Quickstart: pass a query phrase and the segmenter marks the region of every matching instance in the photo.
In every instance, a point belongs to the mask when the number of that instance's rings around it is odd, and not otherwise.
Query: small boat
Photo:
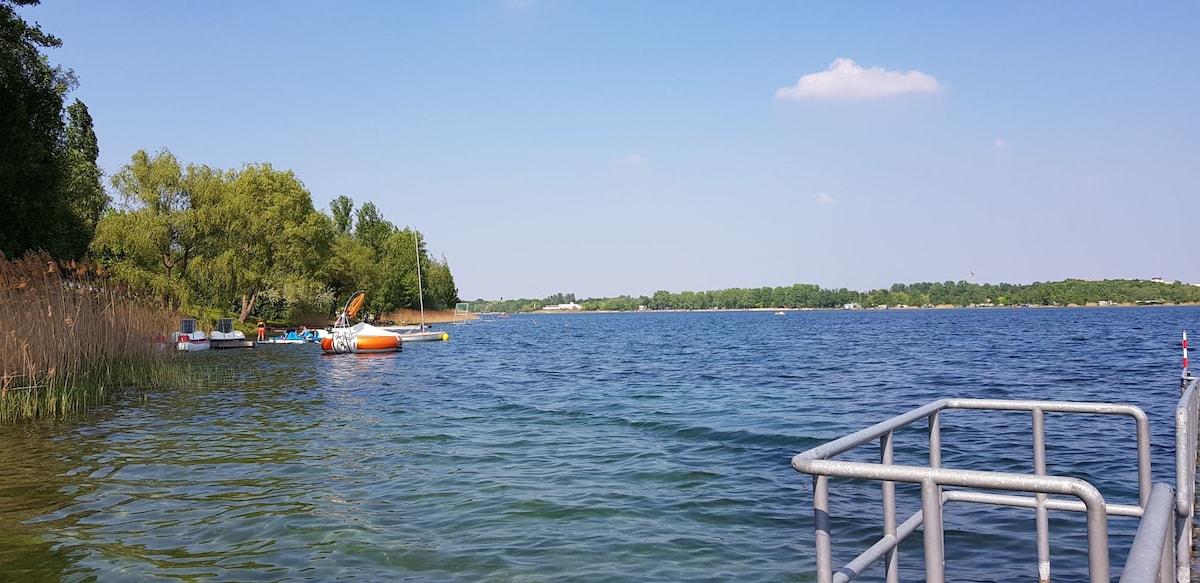
[[[222,318],[217,320],[217,329],[212,332],[207,336],[212,349],[246,348],[250,348],[254,347],[254,341],[247,339],[244,333],[233,329],[233,320],[230,318]]]
[[[321,338],[320,342],[323,351],[331,354],[397,352],[401,350],[401,339],[399,335],[364,322],[350,326],[349,321],[361,310],[364,300],[364,292],[358,290],[348,301],[346,307],[338,317],[328,335]]]
[[[427,331],[422,331],[402,333],[398,335],[402,342],[440,341],[445,341],[449,340],[449,334],[444,331],[425,330]]]
[[[196,329],[196,319],[188,318],[181,320],[180,330],[172,334],[172,342],[174,342],[178,351],[195,352],[207,350],[211,347],[210,343],[204,332]]]
[[[419,304],[420,310],[420,323],[415,332],[411,331],[400,332],[399,336],[403,342],[449,341],[449,334],[443,331],[435,331],[429,330],[424,321],[423,296],[421,274],[420,251],[419,240],[415,231],[413,233],[414,244],[416,251],[416,260]]]
[[[335,326],[330,336],[321,339],[321,345],[324,352],[333,354],[352,353],[368,353],[395,352],[401,350],[401,337],[395,334],[361,321],[353,326],[340,328]]]
[[[278,344],[295,344],[314,343],[320,341],[320,333],[316,330],[310,330],[304,329],[300,331],[289,330],[284,334],[264,340],[265,343]]]
[[[773,315],[778,316],[785,316],[786,314],[786,313],[782,311],[778,311]]]

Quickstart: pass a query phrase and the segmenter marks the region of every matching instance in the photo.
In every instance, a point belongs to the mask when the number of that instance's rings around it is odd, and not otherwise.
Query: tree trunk
[[[256,291],[248,298],[244,293],[242,296],[242,306],[239,319],[239,323],[244,323],[254,306],[258,292]]]

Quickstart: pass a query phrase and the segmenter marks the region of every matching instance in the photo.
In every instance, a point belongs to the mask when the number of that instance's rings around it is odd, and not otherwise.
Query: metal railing
[[[1197,445],[1200,405],[1200,386],[1197,379],[1190,374],[1189,370],[1185,367],[1181,382],[1183,393],[1175,409],[1176,437],[1176,481],[1175,534],[1177,538],[1176,551],[1176,582],[1183,583],[1190,581],[1190,564],[1193,550],[1191,534],[1194,521],[1194,502],[1196,497]]]
[[[1107,517],[1113,515],[1142,518],[1121,580],[1135,583],[1172,581],[1170,565],[1174,564],[1176,582],[1189,581],[1196,461],[1197,417],[1197,387],[1185,369],[1186,388],[1176,410],[1176,489],[1164,483],[1151,488],[1149,423],[1144,411],[1132,405],[1026,400],[942,399],[794,456],[791,466],[814,477],[814,509],[817,579],[819,583],[849,582],[881,558],[888,583],[899,582],[898,545],[920,527],[924,532],[925,580],[931,583],[945,582],[945,549],[943,533],[943,505],[951,500],[1035,509],[1039,581],[1050,581],[1049,509],[1086,513],[1089,579],[1092,583],[1110,582]],[[1138,504],[1107,503],[1095,487],[1079,478],[1046,475],[1044,414],[1048,413],[1127,415],[1136,421]],[[953,409],[1031,412],[1033,420],[1034,474],[1026,474],[942,468],[941,413]],[[872,546],[834,573],[830,530],[829,491],[831,477],[864,479],[882,483],[883,535]],[[928,467],[895,464],[894,432],[928,419]],[[921,508],[900,524],[896,514],[896,481],[921,485]],[[831,458],[878,440],[880,463],[835,460]],[[1027,495],[982,492],[977,490],[1023,492]],[[1073,496],[1076,500],[1047,497],[1051,494]],[[971,490],[943,489],[944,485]]]

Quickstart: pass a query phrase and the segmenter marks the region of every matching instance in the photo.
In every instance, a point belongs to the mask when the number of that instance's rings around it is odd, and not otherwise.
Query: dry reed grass
[[[384,315],[383,319],[389,320],[399,324],[416,324],[420,322],[422,318],[420,310],[406,309],[400,309]],[[424,315],[425,324],[450,323],[455,320],[455,314],[454,310],[425,310]],[[465,319],[472,320],[477,319],[477,314],[468,314]],[[464,317],[460,315],[460,320]]]
[[[174,365],[176,351],[162,350],[152,340],[170,328],[176,315],[152,300],[142,299],[108,279],[99,267],[73,262],[56,262],[46,253],[30,253],[19,259],[8,260],[0,253],[0,423],[36,417],[61,417],[87,409],[90,405],[102,401],[115,388],[168,383],[181,372]]]

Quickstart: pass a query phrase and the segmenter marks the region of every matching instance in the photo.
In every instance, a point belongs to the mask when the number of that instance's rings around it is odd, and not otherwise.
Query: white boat
[[[397,352],[401,350],[401,340],[399,335],[363,322],[350,326],[349,321],[361,310],[364,300],[364,292],[358,290],[348,301],[346,307],[338,317],[328,335],[321,338],[320,342],[323,351],[332,354]]]
[[[428,330],[424,321],[422,281],[421,274],[419,242],[415,229],[413,235],[416,252],[417,266],[418,290],[420,313],[420,324],[415,331],[407,331],[399,332],[400,339],[404,342],[445,341],[449,340],[449,333],[442,331],[436,331]]]
[[[778,316],[785,316],[786,314],[786,313],[782,311],[778,311],[773,315]]]
[[[204,332],[196,329],[196,319],[188,318],[181,320],[180,330],[172,333],[172,342],[175,342],[177,351],[195,352],[207,350],[211,347],[210,343]]]
[[[217,329],[208,334],[208,339],[212,349],[245,348],[250,348],[254,347],[254,342],[246,338],[244,333],[238,330],[233,329],[233,320],[230,318],[223,318],[218,320],[217,325]]]
[[[444,331],[438,331],[428,330],[426,331],[410,332],[399,334],[403,342],[440,341],[447,341],[450,335]]]

